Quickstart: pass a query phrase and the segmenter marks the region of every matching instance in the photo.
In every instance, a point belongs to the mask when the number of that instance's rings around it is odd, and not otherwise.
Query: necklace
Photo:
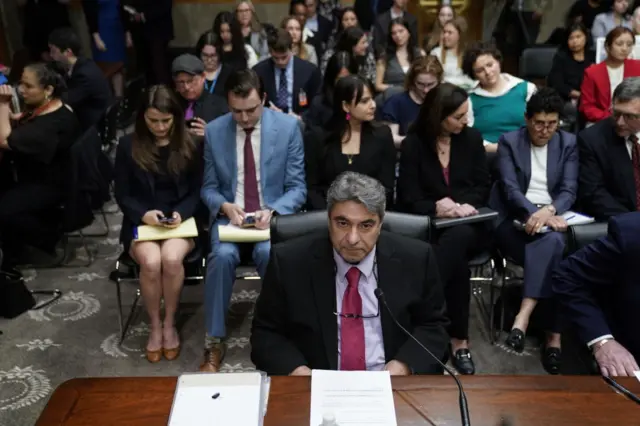
[[[353,154],[347,154],[348,164],[351,165],[352,165],[353,161]]]

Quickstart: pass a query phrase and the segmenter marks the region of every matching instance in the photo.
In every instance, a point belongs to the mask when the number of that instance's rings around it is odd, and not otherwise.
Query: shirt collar
[[[373,274],[376,261],[376,246],[369,252],[362,261],[357,264],[351,264],[345,261],[335,249],[333,251],[333,255],[336,266],[336,270],[337,276],[340,280],[344,280],[347,273],[351,267],[357,267],[368,282]]]
[[[261,118],[255,125],[253,129],[254,129],[252,133],[253,134],[259,134],[261,126]],[[245,130],[240,126],[237,123],[236,125],[236,134],[240,134],[244,135],[245,134]]]

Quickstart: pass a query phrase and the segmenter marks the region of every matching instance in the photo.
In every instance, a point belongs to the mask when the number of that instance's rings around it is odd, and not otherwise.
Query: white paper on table
[[[634,371],[634,373],[637,379],[640,381],[640,371]]]
[[[389,371],[340,371],[312,370],[310,426],[351,426],[355,425],[368,426],[397,426],[391,381]]]
[[[179,377],[169,421],[168,426],[206,426],[214,424],[241,426],[257,426],[262,424],[262,411],[266,403],[261,397],[263,382],[262,375],[257,371],[256,373],[206,374],[184,374]],[[212,398],[216,393],[220,393],[216,399]]]

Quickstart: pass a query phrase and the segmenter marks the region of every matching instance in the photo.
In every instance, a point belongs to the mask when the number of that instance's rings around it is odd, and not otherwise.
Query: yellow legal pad
[[[160,226],[141,225],[136,228],[136,232],[134,236],[136,241],[150,241],[163,240],[177,238],[192,238],[198,236],[198,231],[194,218],[190,218],[183,222],[176,228],[168,228]]]
[[[270,240],[270,230],[268,229],[261,230],[254,228],[243,228],[232,225],[218,225],[219,239],[222,242],[233,242],[237,243],[246,242],[251,243]]]

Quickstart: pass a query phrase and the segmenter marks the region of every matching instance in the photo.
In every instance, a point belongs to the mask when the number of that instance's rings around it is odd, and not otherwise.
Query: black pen
[[[217,399],[220,395],[220,393],[216,393],[212,395],[212,399]]]

